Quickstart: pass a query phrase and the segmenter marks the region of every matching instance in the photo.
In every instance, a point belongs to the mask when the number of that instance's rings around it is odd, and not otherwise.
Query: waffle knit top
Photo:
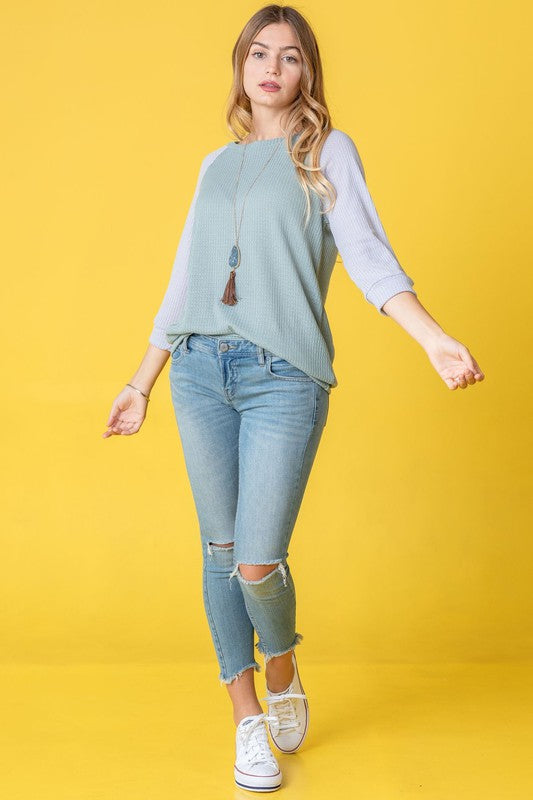
[[[388,240],[367,187],[362,163],[352,138],[343,131],[333,128],[325,139],[320,156],[321,171],[337,190],[336,206],[327,214],[319,213],[328,207],[329,200],[310,190],[311,216],[305,229],[306,199],[283,137],[254,141],[246,145],[232,141],[207,154],[201,163],[196,188],[180,238],[168,286],[155,318],[149,342],[172,353],[189,333],[220,335],[236,333],[295,365],[329,392],[339,384],[333,369],[334,345],[324,304],[334,264],[340,252],[345,269],[364,296],[384,317],[383,304],[395,294],[407,290],[415,294],[413,281],[401,267]],[[239,221],[246,192],[275,148],[276,152],[247,195],[239,237],[241,261],[235,272],[236,305],[226,305],[221,301],[231,269],[228,260],[234,241],[233,199],[237,177],[245,149],[236,202],[236,216]]]

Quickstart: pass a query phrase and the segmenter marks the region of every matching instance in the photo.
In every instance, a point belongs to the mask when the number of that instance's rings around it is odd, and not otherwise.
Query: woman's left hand
[[[468,385],[472,385],[483,380],[485,376],[481,369],[465,345],[447,334],[443,334],[431,342],[425,349],[430,361],[449,389],[454,390],[458,387],[465,389]]]

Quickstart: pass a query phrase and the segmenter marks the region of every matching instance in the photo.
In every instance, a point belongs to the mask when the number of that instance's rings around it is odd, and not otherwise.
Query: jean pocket
[[[272,376],[278,379],[284,380],[301,381],[312,381],[312,379],[309,375],[286,360],[278,356],[268,355],[266,359],[267,372]]]

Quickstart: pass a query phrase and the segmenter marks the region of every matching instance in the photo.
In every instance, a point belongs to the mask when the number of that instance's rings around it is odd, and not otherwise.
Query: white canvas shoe
[[[267,696],[261,699],[266,701],[268,705],[268,714],[267,718],[270,735],[277,748],[285,753],[291,753],[297,751],[302,744],[308,730],[309,720],[309,708],[306,694],[304,692],[299,676],[295,655],[293,650],[292,655],[292,661],[294,668],[294,676],[288,688],[281,692],[276,693],[269,690],[267,685]]]
[[[253,791],[264,792],[273,791],[281,787],[282,774],[269,743],[265,721],[271,719],[266,713],[244,717],[239,723],[236,730],[236,758],[234,768],[235,783],[241,788]]]

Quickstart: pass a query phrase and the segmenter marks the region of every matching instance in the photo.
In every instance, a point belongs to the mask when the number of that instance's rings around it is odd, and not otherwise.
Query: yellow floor
[[[316,799],[403,800],[407,798],[525,800],[533,792],[533,730],[532,721],[533,663],[393,665],[307,663],[302,654],[299,660],[300,675],[310,701],[310,732],[300,753],[277,756],[285,779],[282,788],[270,796]],[[0,729],[0,796],[6,800],[162,800],[189,798],[249,798],[261,795],[237,788],[233,781],[234,729],[227,690],[219,684],[216,664],[177,664],[165,665],[126,664],[110,665],[4,665],[0,667],[2,715]],[[264,674],[255,676],[260,698],[264,693]]]

